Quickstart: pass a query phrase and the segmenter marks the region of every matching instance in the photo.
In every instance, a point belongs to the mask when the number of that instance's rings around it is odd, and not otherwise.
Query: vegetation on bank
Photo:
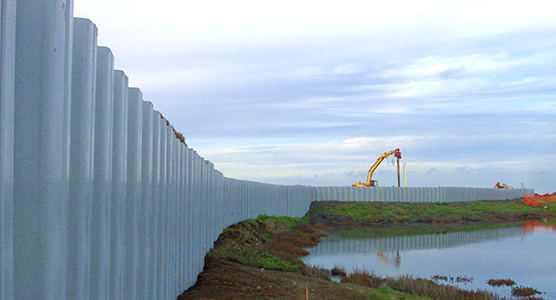
[[[263,215],[255,219],[250,219],[226,228],[215,243],[215,247],[209,252],[207,256],[219,257],[260,268],[293,272],[303,272],[306,267],[300,258],[309,254],[304,248],[315,247],[320,241],[320,237],[326,235],[322,232],[312,229],[307,218],[277,217]]]
[[[223,231],[215,243],[215,247],[208,253],[205,260],[210,261],[217,259],[224,259],[261,269],[300,273],[314,280],[325,280],[319,284],[328,285],[330,289],[343,289],[357,295],[357,299],[404,299],[425,300],[430,299],[394,290],[385,286],[369,290],[367,286],[342,285],[331,281],[331,271],[320,267],[305,265],[300,259],[310,253],[303,248],[309,248],[318,245],[321,237],[327,235],[322,231],[325,227],[310,225],[308,218],[275,217],[263,215],[253,219],[249,219],[231,226]],[[343,275],[347,275],[344,271]]]
[[[372,287],[377,289],[386,287],[392,290],[422,297],[429,299],[446,300],[492,300],[505,299],[504,297],[498,296],[488,292],[482,291],[469,291],[446,285],[439,284],[429,279],[417,278],[407,275],[403,276],[382,278],[366,271],[356,271],[340,279],[344,283],[354,283],[359,285]]]

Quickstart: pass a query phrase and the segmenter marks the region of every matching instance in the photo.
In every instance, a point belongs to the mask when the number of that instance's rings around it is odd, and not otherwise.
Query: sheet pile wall
[[[313,200],[400,201],[458,201],[519,198],[525,190],[505,191],[482,189],[446,188],[341,188],[274,185],[226,178],[208,161],[177,138],[172,127],[143,95],[140,89],[128,86],[128,79],[124,71],[114,69],[114,57],[109,48],[97,46],[97,28],[90,20],[73,18],[72,0],[1,0],[0,133],[0,300],[23,299],[173,299],[194,283],[203,266],[205,255],[223,229],[234,223],[261,215],[304,216]]]

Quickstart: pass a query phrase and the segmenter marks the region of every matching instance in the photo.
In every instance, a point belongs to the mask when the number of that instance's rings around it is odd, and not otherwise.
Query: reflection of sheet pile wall
[[[39,298],[44,299],[171,299],[193,284],[203,267],[205,255],[221,231],[231,224],[263,214],[274,215],[303,216],[313,200],[448,201],[502,199],[517,198],[533,190],[492,191],[460,188],[416,189],[380,188],[337,188],[273,185],[225,178],[212,164],[177,139],[172,128],[143,96],[141,89],[129,87],[126,73],[114,69],[114,57],[109,48],[97,46],[97,28],[90,20],[73,18],[72,0],[1,0],[0,129],[0,300]]]
[[[485,242],[502,239],[510,237],[519,236],[523,233],[522,227],[511,227],[509,228],[496,229],[473,232],[454,232],[443,234],[396,237],[369,239],[349,239],[335,240],[332,238],[323,240],[317,247],[308,250],[312,253],[310,254],[321,255],[331,255],[345,253],[368,253],[389,252],[426,249],[431,249],[448,248],[458,246]]]

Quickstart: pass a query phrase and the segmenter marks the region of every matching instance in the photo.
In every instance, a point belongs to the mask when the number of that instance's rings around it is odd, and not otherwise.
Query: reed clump
[[[516,282],[510,279],[491,279],[487,281],[487,284],[494,287],[507,286],[512,286],[516,284]]]
[[[394,290],[408,294],[439,300],[504,300],[505,298],[486,291],[470,291],[447,285],[438,284],[432,280],[421,278],[415,278],[409,275],[394,277],[389,277],[383,278],[367,271],[363,270],[357,270],[350,274],[341,278],[341,283],[352,283],[373,288],[380,288],[384,286]],[[459,278],[459,282],[465,282],[473,279],[467,277],[455,277],[454,282]],[[445,279],[441,275],[438,279]],[[447,280],[451,279],[447,276]]]
[[[341,278],[341,283],[352,283],[367,287],[376,288],[383,286],[385,279],[376,275],[365,270],[356,270],[348,275]]]
[[[542,294],[544,293],[536,289],[529,287],[517,286],[519,287],[516,287],[512,288],[512,296],[523,297],[532,297],[536,295]]]
[[[405,293],[441,300],[500,300],[506,298],[484,291],[470,291],[451,286],[438,284],[431,280],[420,278],[414,278],[408,275],[392,278],[387,278],[385,284],[389,287],[395,290],[401,291]]]
[[[303,274],[306,276],[315,278],[319,278],[327,280],[331,280],[331,271],[325,268],[318,266],[306,266],[303,271]]]
[[[473,277],[463,276],[458,276],[456,277],[439,275],[435,275],[430,278],[434,281],[444,281],[452,283],[465,283],[463,284],[472,283],[473,281]]]
[[[342,276],[347,276],[347,272],[346,272],[345,268],[336,266],[335,267],[331,269],[331,275],[334,276],[339,276],[344,277]]]

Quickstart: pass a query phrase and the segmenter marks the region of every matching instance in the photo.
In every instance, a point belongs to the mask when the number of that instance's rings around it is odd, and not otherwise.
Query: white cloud
[[[556,64],[556,11],[549,9],[551,2],[536,0],[520,3],[494,0],[482,1],[336,1],[181,1],[77,0],[74,15],[91,19],[98,26],[100,44],[110,46],[116,57],[116,67],[125,70],[132,85],[140,87],[145,95],[186,137],[190,145],[212,162],[227,176],[243,179],[288,183],[349,185],[355,180],[363,180],[369,167],[380,153],[400,147],[414,177],[410,182],[423,185],[473,185],[508,178],[515,181],[533,179],[548,192],[556,188],[546,177],[554,178],[556,131],[556,80],[553,75]],[[386,167],[377,172],[388,185],[394,171]],[[457,175],[457,168],[467,167],[469,172]]]

